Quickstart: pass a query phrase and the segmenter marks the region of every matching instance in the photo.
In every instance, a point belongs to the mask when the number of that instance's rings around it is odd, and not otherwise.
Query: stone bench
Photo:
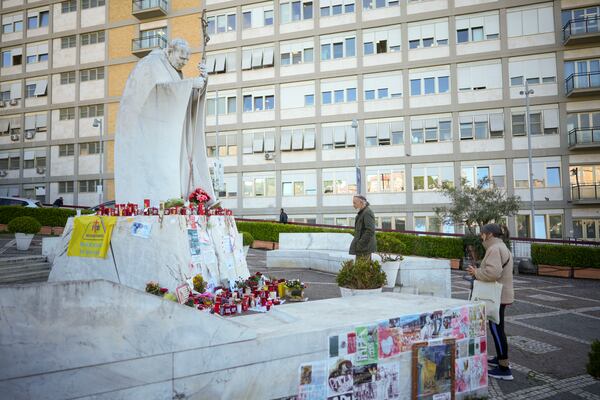
[[[336,274],[340,271],[342,262],[355,258],[347,252],[353,239],[351,234],[343,233],[280,233],[279,240],[279,250],[269,251],[266,258],[267,268],[274,269],[282,268],[307,269]],[[450,260],[410,256],[404,256],[396,281],[395,291],[449,298],[451,297]],[[373,260],[381,261],[381,257],[374,253]]]

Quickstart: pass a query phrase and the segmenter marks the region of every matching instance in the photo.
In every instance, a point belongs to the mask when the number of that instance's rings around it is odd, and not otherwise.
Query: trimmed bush
[[[532,262],[537,265],[545,265],[590,268],[600,268],[600,247],[565,245],[543,244],[532,243],[531,248]]]
[[[463,243],[461,238],[448,237],[420,236],[395,232],[377,232],[376,236],[377,240],[378,251],[397,254],[456,259],[462,258],[464,253],[463,248]],[[270,222],[260,222],[238,221],[237,226],[240,231],[248,232],[257,240],[275,242],[279,242],[279,233],[331,232],[332,233],[348,233],[353,234],[353,230],[345,229],[327,228]]]
[[[41,228],[41,224],[34,218],[24,216],[26,217],[18,217],[11,220],[8,224],[8,228],[9,232],[15,233],[32,234],[38,234]]]
[[[238,232],[241,233],[243,236],[243,246],[251,246],[254,241],[254,237],[248,232]]]
[[[588,363],[586,366],[587,371],[593,378],[600,379],[600,340],[594,340],[591,345],[591,350],[589,354]]]
[[[379,289],[387,283],[387,275],[382,271],[381,266],[378,261],[374,261],[363,258],[359,258],[356,260],[349,260],[342,263],[342,267],[336,278],[338,285],[342,287],[354,289]]]
[[[76,215],[76,211],[71,209],[51,208],[34,208],[11,206],[0,206],[0,224],[6,224],[15,218],[25,216],[35,218],[42,226],[59,227],[57,226],[64,227],[65,226],[69,217],[73,217]],[[82,214],[89,214],[93,212],[86,210],[82,210]]]

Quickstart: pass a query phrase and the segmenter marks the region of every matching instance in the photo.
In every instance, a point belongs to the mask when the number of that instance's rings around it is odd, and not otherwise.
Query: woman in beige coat
[[[478,269],[470,265],[466,271],[477,280],[488,282],[497,282],[502,284],[502,289],[500,311],[500,324],[489,322],[490,329],[495,345],[497,356],[488,360],[489,368],[488,375],[495,378],[505,380],[513,380],[508,359],[508,347],[504,324],[506,307],[514,302],[513,275],[513,256],[503,241],[503,237],[508,239],[508,232],[496,224],[486,224],[481,231],[481,238],[486,251]]]

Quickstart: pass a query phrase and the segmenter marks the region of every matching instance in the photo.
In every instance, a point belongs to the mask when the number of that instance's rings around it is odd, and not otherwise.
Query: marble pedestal
[[[461,300],[388,293],[367,297],[341,298],[279,306],[268,313],[229,318],[211,315],[110,281],[96,280],[30,284],[0,287],[0,313],[3,327],[0,331],[0,392],[7,399],[62,399],[69,398],[105,400],[214,399],[254,399],[267,400],[296,395],[298,389],[300,364],[328,359],[329,336],[401,316],[460,308],[472,304]],[[399,355],[401,399],[411,399],[411,352]],[[455,398],[460,399],[465,395],[486,394],[487,388],[483,387],[474,392],[465,393]]]

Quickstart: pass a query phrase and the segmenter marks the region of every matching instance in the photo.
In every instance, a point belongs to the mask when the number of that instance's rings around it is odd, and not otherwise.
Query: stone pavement
[[[489,387],[490,399],[507,400],[540,400],[544,399],[559,400],[600,400],[600,382],[587,375],[585,368],[592,340],[600,338],[600,282],[593,281],[518,275],[514,277],[516,302],[507,308],[506,327],[509,343],[509,351],[514,381],[497,381],[491,377]],[[266,268],[266,252],[250,249],[248,261],[251,272],[259,271],[271,277],[291,279],[297,278],[307,283],[306,295],[309,301],[341,296],[333,275],[316,271],[296,270],[270,270]],[[463,280],[464,271],[452,271],[452,297],[466,299],[469,293],[469,283]],[[493,340],[488,336],[489,348],[493,349]]]
[[[14,238],[14,234],[0,233],[0,259],[7,258],[28,256],[41,255],[42,253],[42,236],[38,235],[35,236],[32,242],[29,250],[25,251],[18,251],[16,248],[16,242]]]

